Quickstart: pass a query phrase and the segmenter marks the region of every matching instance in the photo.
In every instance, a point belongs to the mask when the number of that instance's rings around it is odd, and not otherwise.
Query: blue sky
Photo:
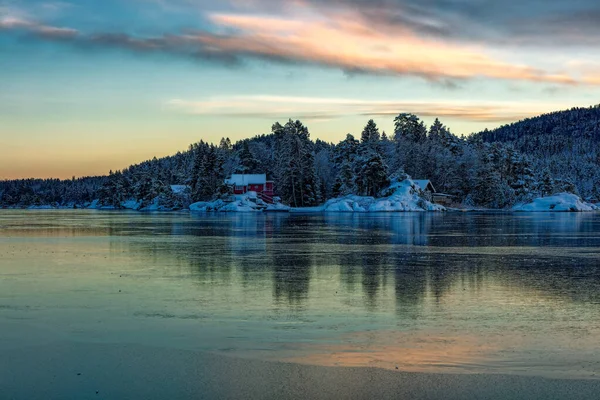
[[[394,114],[414,111],[429,123],[437,116],[457,134],[467,134],[549,111],[598,103],[600,92],[600,4],[590,0],[534,0],[515,2],[448,0],[295,0],[291,1],[259,0],[204,1],[192,0],[116,0],[90,1],[0,0],[0,178],[35,177],[63,177],[103,174],[149,158],[171,154],[199,140],[217,141],[225,135],[234,140],[268,132],[272,123],[298,117],[308,125],[313,137],[338,142],[349,132],[358,134],[368,119],[372,118],[390,133]]]

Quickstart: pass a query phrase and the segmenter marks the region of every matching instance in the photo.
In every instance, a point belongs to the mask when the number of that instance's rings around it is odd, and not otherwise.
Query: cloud
[[[15,17],[8,16],[0,18],[0,31],[4,30],[13,31],[25,31],[39,36],[46,39],[55,40],[70,39],[75,37],[78,35],[78,31],[74,29],[47,25]]]
[[[48,41],[55,41],[70,44],[78,48],[87,50],[100,49],[119,49],[139,53],[158,53],[174,55],[181,57],[186,57],[207,62],[215,62],[225,65],[233,66],[242,64],[242,58],[237,54],[225,52],[217,48],[211,48],[203,43],[201,34],[197,33],[190,35],[186,34],[164,35],[152,37],[138,37],[125,33],[103,33],[85,34],[76,29],[52,26],[29,20],[11,17],[1,17],[0,22],[0,32],[7,31],[34,37]]]
[[[214,23],[235,32],[229,35],[215,36],[205,35],[202,40],[214,47],[231,52],[242,52],[259,57],[278,58],[298,62],[304,62],[340,68],[344,71],[401,76],[406,75],[423,77],[430,80],[469,79],[477,77],[568,84],[576,83],[572,77],[559,73],[550,73],[534,67],[504,62],[487,55],[484,48],[449,42],[443,42],[418,36],[407,27],[398,27],[393,35],[382,32],[356,18],[350,18],[346,15],[330,16],[326,19],[301,21],[279,17],[232,14],[214,14],[209,17]]]
[[[521,104],[497,102],[463,102],[451,101],[429,102],[389,101],[371,101],[350,99],[261,95],[251,96],[224,96],[195,101],[180,99],[171,99],[164,105],[170,110],[195,115],[223,116],[245,118],[283,119],[292,118],[313,120],[334,119],[348,116],[363,115],[367,117],[384,116],[392,117],[404,112],[414,113],[423,117],[435,117],[457,119],[475,122],[510,122],[533,116],[559,108],[557,104],[532,103],[527,105]]]
[[[591,44],[600,42],[600,4],[595,0],[535,0],[500,2],[496,0],[480,0],[474,1],[454,0],[345,0],[300,0],[296,2],[319,10],[323,13],[352,10],[378,29],[391,32],[398,26],[405,26],[420,35],[444,39],[453,38],[472,42],[501,43],[505,45],[544,44],[548,45],[567,44],[574,45]],[[261,0],[254,3],[273,8],[275,0]]]
[[[277,3],[270,0],[238,0],[233,3],[245,10],[252,6],[253,14],[232,11],[205,14],[213,29],[190,29],[157,35],[136,35],[126,32],[83,32],[72,28],[58,27],[26,19],[5,17],[0,20],[0,30],[30,34],[48,40],[68,42],[85,49],[109,48],[121,49],[137,53],[159,53],[234,66],[243,65],[246,60],[253,59],[276,63],[307,64],[339,69],[350,76],[360,74],[420,77],[448,88],[457,88],[462,81],[473,79],[491,79],[532,82],[559,85],[598,84],[595,79],[583,79],[575,74],[565,72],[564,66],[544,67],[520,61],[518,53],[487,46],[484,39],[473,39],[479,29],[482,37],[490,37],[515,25],[505,21],[506,12],[490,1],[468,2],[461,0],[431,0],[433,6],[425,7],[417,0],[297,0]],[[483,27],[477,19],[491,16],[482,3],[497,11],[499,16],[492,18],[489,27]],[[531,9],[506,5],[515,11],[517,18]],[[270,14],[255,14],[262,9],[270,9]],[[551,13],[542,13],[544,18],[558,17]],[[191,4],[180,0],[176,5]]]

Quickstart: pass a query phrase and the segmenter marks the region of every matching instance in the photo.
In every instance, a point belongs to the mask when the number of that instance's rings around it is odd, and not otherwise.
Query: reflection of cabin
[[[238,195],[244,194],[250,192],[256,192],[259,198],[269,203],[273,202],[272,198],[274,194],[274,185],[273,181],[268,181],[265,174],[233,174],[230,178],[225,180],[225,184],[229,185],[232,188],[233,194]]]
[[[448,194],[440,193],[438,194],[430,180],[414,180],[414,182],[419,189],[423,192],[425,198],[429,201],[433,202],[437,204],[445,205],[449,205],[453,203],[456,197]]]

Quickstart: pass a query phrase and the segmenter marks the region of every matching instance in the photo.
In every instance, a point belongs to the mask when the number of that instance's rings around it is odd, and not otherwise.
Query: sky
[[[394,115],[407,111],[418,115],[429,125],[437,116],[456,134],[465,135],[550,111],[600,103],[600,3],[596,0],[528,0],[500,2],[496,0],[283,0],[0,0],[0,179],[81,176],[105,174],[137,162],[182,151],[198,140],[218,142],[222,136],[236,140],[270,132],[273,122],[300,118],[309,128],[312,137],[337,143],[348,133],[358,135],[368,120],[373,118],[382,130],[392,132]]]

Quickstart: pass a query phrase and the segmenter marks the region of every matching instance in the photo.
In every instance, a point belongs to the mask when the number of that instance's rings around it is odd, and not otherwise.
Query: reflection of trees
[[[269,250],[269,261],[272,269],[273,297],[278,302],[286,301],[290,306],[300,307],[307,301],[311,277],[311,270],[315,261],[313,254],[315,242],[318,242],[318,232],[310,228],[311,219],[303,216],[296,219],[288,218],[275,220],[278,231],[274,238],[277,242]],[[285,245],[278,241],[283,238],[287,238]]]
[[[300,306],[307,300],[310,284],[312,263],[309,255],[300,252],[291,254],[280,254],[273,257],[273,272],[272,276],[273,280],[273,297],[279,302],[285,299],[291,305],[296,306]]]
[[[565,300],[595,304],[600,304],[600,264],[595,252],[600,242],[597,232],[598,217],[591,214],[470,214],[466,213],[340,214],[305,216],[287,215],[217,214],[189,216],[185,214],[134,214],[130,217],[116,213],[105,216],[101,228],[115,236],[110,242],[115,254],[126,250],[148,259],[148,263],[188,269],[200,285],[236,284],[234,279],[254,290],[272,290],[274,302],[301,308],[307,301],[314,268],[337,268],[341,290],[349,294],[363,293],[360,300],[367,310],[374,311],[383,306],[382,295],[389,286],[395,291],[396,311],[398,316],[416,318],[427,298],[439,304],[450,293],[457,290],[480,291],[491,281],[516,291],[536,293]],[[589,249],[576,249],[572,255],[559,250],[564,247],[584,246]],[[338,290],[338,282],[330,284]]]
[[[399,257],[394,271],[394,276],[396,303],[396,311],[399,316],[405,316],[411,318],[415,318],[419,316],[418,309],[427,291],[427,281],[426,270],[421,266],[416,266],[406,262],[407,260]]]

